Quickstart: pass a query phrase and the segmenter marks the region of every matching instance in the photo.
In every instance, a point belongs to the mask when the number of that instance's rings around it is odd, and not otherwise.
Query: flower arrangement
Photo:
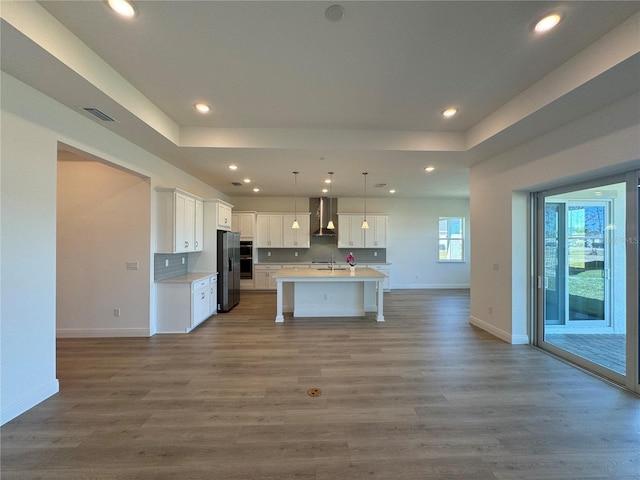
[[[356,265],[355,261],[355,257],[354,257],[352,252],[350,252],[346,259],[346,262],[352,267]]]

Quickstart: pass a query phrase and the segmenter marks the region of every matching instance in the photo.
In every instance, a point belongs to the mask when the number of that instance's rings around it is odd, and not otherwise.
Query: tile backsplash
[[[311,241],[311,247],[307,249],[303,248],[298,249],[292,248],[258,248],[258,263],[286,263],[309,262],[326,262],[330,260],[333,253],[334,260],[339,263],[344,263],[348,254],[352,251],[357,264],[374,263],[386,263],[386,248],[337,249],[336,237],[314,237]]]
[[[169,278],[188,273],[188,254],[184,253],[180,254],[154,254],[154,279],[155,281]]]

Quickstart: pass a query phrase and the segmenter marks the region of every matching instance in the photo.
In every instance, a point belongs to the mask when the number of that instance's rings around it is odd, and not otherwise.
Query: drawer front
[[[201,279],[192,283],[192,291],[194,292],[202,289],[209,286],[210,282],[210,277],[206,277],[206,278]]]

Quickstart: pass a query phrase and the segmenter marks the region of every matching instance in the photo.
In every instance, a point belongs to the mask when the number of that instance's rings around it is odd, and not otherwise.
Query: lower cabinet
[[[217,312],[217,275],[211,275],[195,279],[193,273],[157,282],[157,333],[187,333],[212,315]]]
[[[388,265],[371,264],[366,266],[370,268],[378,271],[386,275],[386,277],[383,282],[383,291],[390,292],[390,266]]]
[[[254,267],[254,284],[256,290],[276,290],[277,286],[275,281],[271,275],[276,272],[282,268],[282,265],[276,264],[271,264],[267,265],[261,264],[256,264]]]

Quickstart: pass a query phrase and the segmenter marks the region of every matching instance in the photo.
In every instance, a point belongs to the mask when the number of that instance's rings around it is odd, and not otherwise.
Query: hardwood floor
[[[509,345],[468,324],[469,293],[465,290],[435,291],[413,290],[385,293],[385,324],[371,318],[319,319],[286,319],[284,324],[275,324],[275,293],[244,293],[241,304],[229,313],[216,315],[188,335],[157,335],[151,338],[88,339],[59,339],[57,372],[61,392],[1,428],[1,480],[23,479],[179,479],[252,480],[465,479],[552,479],[640,480],[640,400],[529,346]],[[307,396],[309,388],[321,388],[320,397]]]

